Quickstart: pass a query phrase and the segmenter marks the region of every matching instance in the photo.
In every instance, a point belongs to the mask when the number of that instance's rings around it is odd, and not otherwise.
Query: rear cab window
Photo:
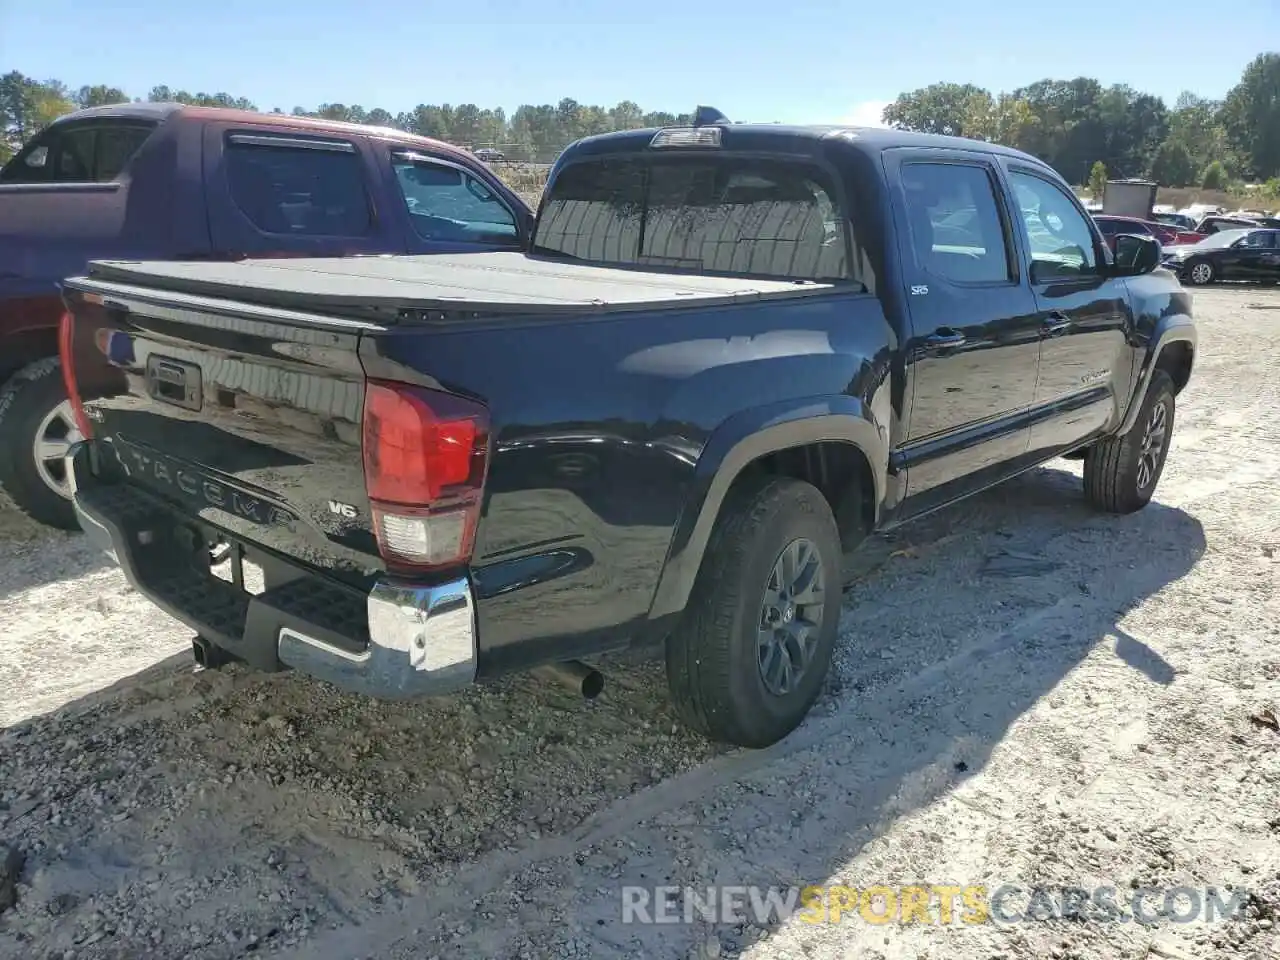
[[[608,265],[820,282],[858,279],[851,275],[847,222],[828,174],[818,166],[799,159],[771,159],[720,154],[716,156],[617,157],[579,161],[561,171],[550,186],[541,211],[533,241],[534,253]]]
[[[291,236],[333,237],[362,237],[369,233],[373,222],[362,159],[354,144],[347,141],[288,135],[230,133],[227,138],[224,160],[232,202],[263,233]]]
[[[153,120],[105,119],[53,125],[35,138],[0,170],[0,183],[108,183],[118,179],[136,153],[150,137],[157,125]]]

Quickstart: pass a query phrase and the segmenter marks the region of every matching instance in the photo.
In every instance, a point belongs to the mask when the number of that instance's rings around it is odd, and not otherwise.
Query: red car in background
[[[450,145],[402,131],[323,120],[164,103],[125,103],[82,110],[55,120],[0,168],[0,486],[28,515],[48,525],[78,530],[63,458],[78,433],[58,362],[59,321],[64,308],[59,284],[63,278],[84,272],[91,260],[240,260],[245,258],[454,253],[523,249],[533,227],[533,210],[474,155]]]
[[[1183,231],[1169,224],[1132,218],[1109,215],[1095,215],[1094,219],[1108,244],[1114,250],[1115,237],[1122,234],[1132,234],[1153,237],[1159,241],[1162,247],[1182,242],[1195,242],[1195,240],[1179,241],[1179,237],[1184,235],[1198,239],[1203,239],[1187,231]]]

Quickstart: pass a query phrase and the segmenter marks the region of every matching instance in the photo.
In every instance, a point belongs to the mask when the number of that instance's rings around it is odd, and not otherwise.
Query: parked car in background
[[[500,162],[505,160],[505,154],[497,149],[489,148],[480,148],[475,151],[474,155],[483,162]]]
[[[1245,229],[1259,226],[1253,220],[1222,215],[1211,215],[1203,218],[1196,225],[1195,232],[1203,236],[1210,236],[1219,232],[1227,230]]]
[[[1196,203],[1180,210],[1179,214],[1190,217],[1194,223],[1198,224],[1203,219],[1207,216],[1214,215],[1224,215],[1224,210],[1220,205]]]
[[[1220,280],[1248,280],[1268,282],[1280,282],[1280,230],[1263,228],[1224,230],[1191,245],[1179,245],[1165,249],[1162,260],[1164,266],[1175,272],[1179,278],[1192,285],[1201,286]]]
[[[132,103],[81,110],[55,121],[0,169],[0,404],[0,485],[33,518],[56,527],[77,528],[62,458],[69,444],[78,438],[58,366],[58,322],[64,308],[56,285],[95,259],[216,259],[519,249],[534,218],[528,207],[470,152],[397,130],[278,115],[165,104]]]
[[[1177,228],[1162,223],[1131,218],[1098,214],[1093,217],[1104,237],[1114,252],[1115,248],[1114,238],[1123,234],[1154,237],[1163,245],[1176,242],[1179,232]]]
[[[1190,232],[1194,231],[1196,224],[1196,219],[1186,214],[1169,211],[1158,211],[1153,213],[1153,218],[1157,221],[1173,226],[1185,231]]]

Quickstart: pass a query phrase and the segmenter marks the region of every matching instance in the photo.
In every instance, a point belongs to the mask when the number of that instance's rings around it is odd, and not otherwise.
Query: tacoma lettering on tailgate
[[[197,501],[201,506],[209,506],[224,510],[263,526],[292,526],[296,518],[286,511],[258,497],[231,486],[222,481],[215,480],[176,459],[117,438],[114,442],[121,463],[127,473],[152,488],[158,488],[167,493],[181,493],[185,499]]]

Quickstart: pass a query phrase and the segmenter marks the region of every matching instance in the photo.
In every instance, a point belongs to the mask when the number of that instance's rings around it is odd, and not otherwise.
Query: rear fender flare
[[[679,517],[650,612],[650,620],[682,612],[691,593],[714,525],[730,488],[744,469],[762,456],[806,444],[827,441],[850,442],[868,459],[875,488],[874,501],[878,515],[885,491],[888,462],[887,431],[875,422],[868,408],[859,399],[845,395],[788,402],[742,412],[726,420],[712,433],[698,460],[689,495]]]
[[[1195,324],[1189,316],[1179,314],[1161,318],[1152,333],[1142,359],[1142,364],[1121,425],[1117,433],[1121,435],[1127,434],[1133,427],[1141,410],[1142,404],[1158,363],[1161,352],[1171,343],[1188,343],[1192,349],[1193,363],[1197,344],[1197,334]]]

